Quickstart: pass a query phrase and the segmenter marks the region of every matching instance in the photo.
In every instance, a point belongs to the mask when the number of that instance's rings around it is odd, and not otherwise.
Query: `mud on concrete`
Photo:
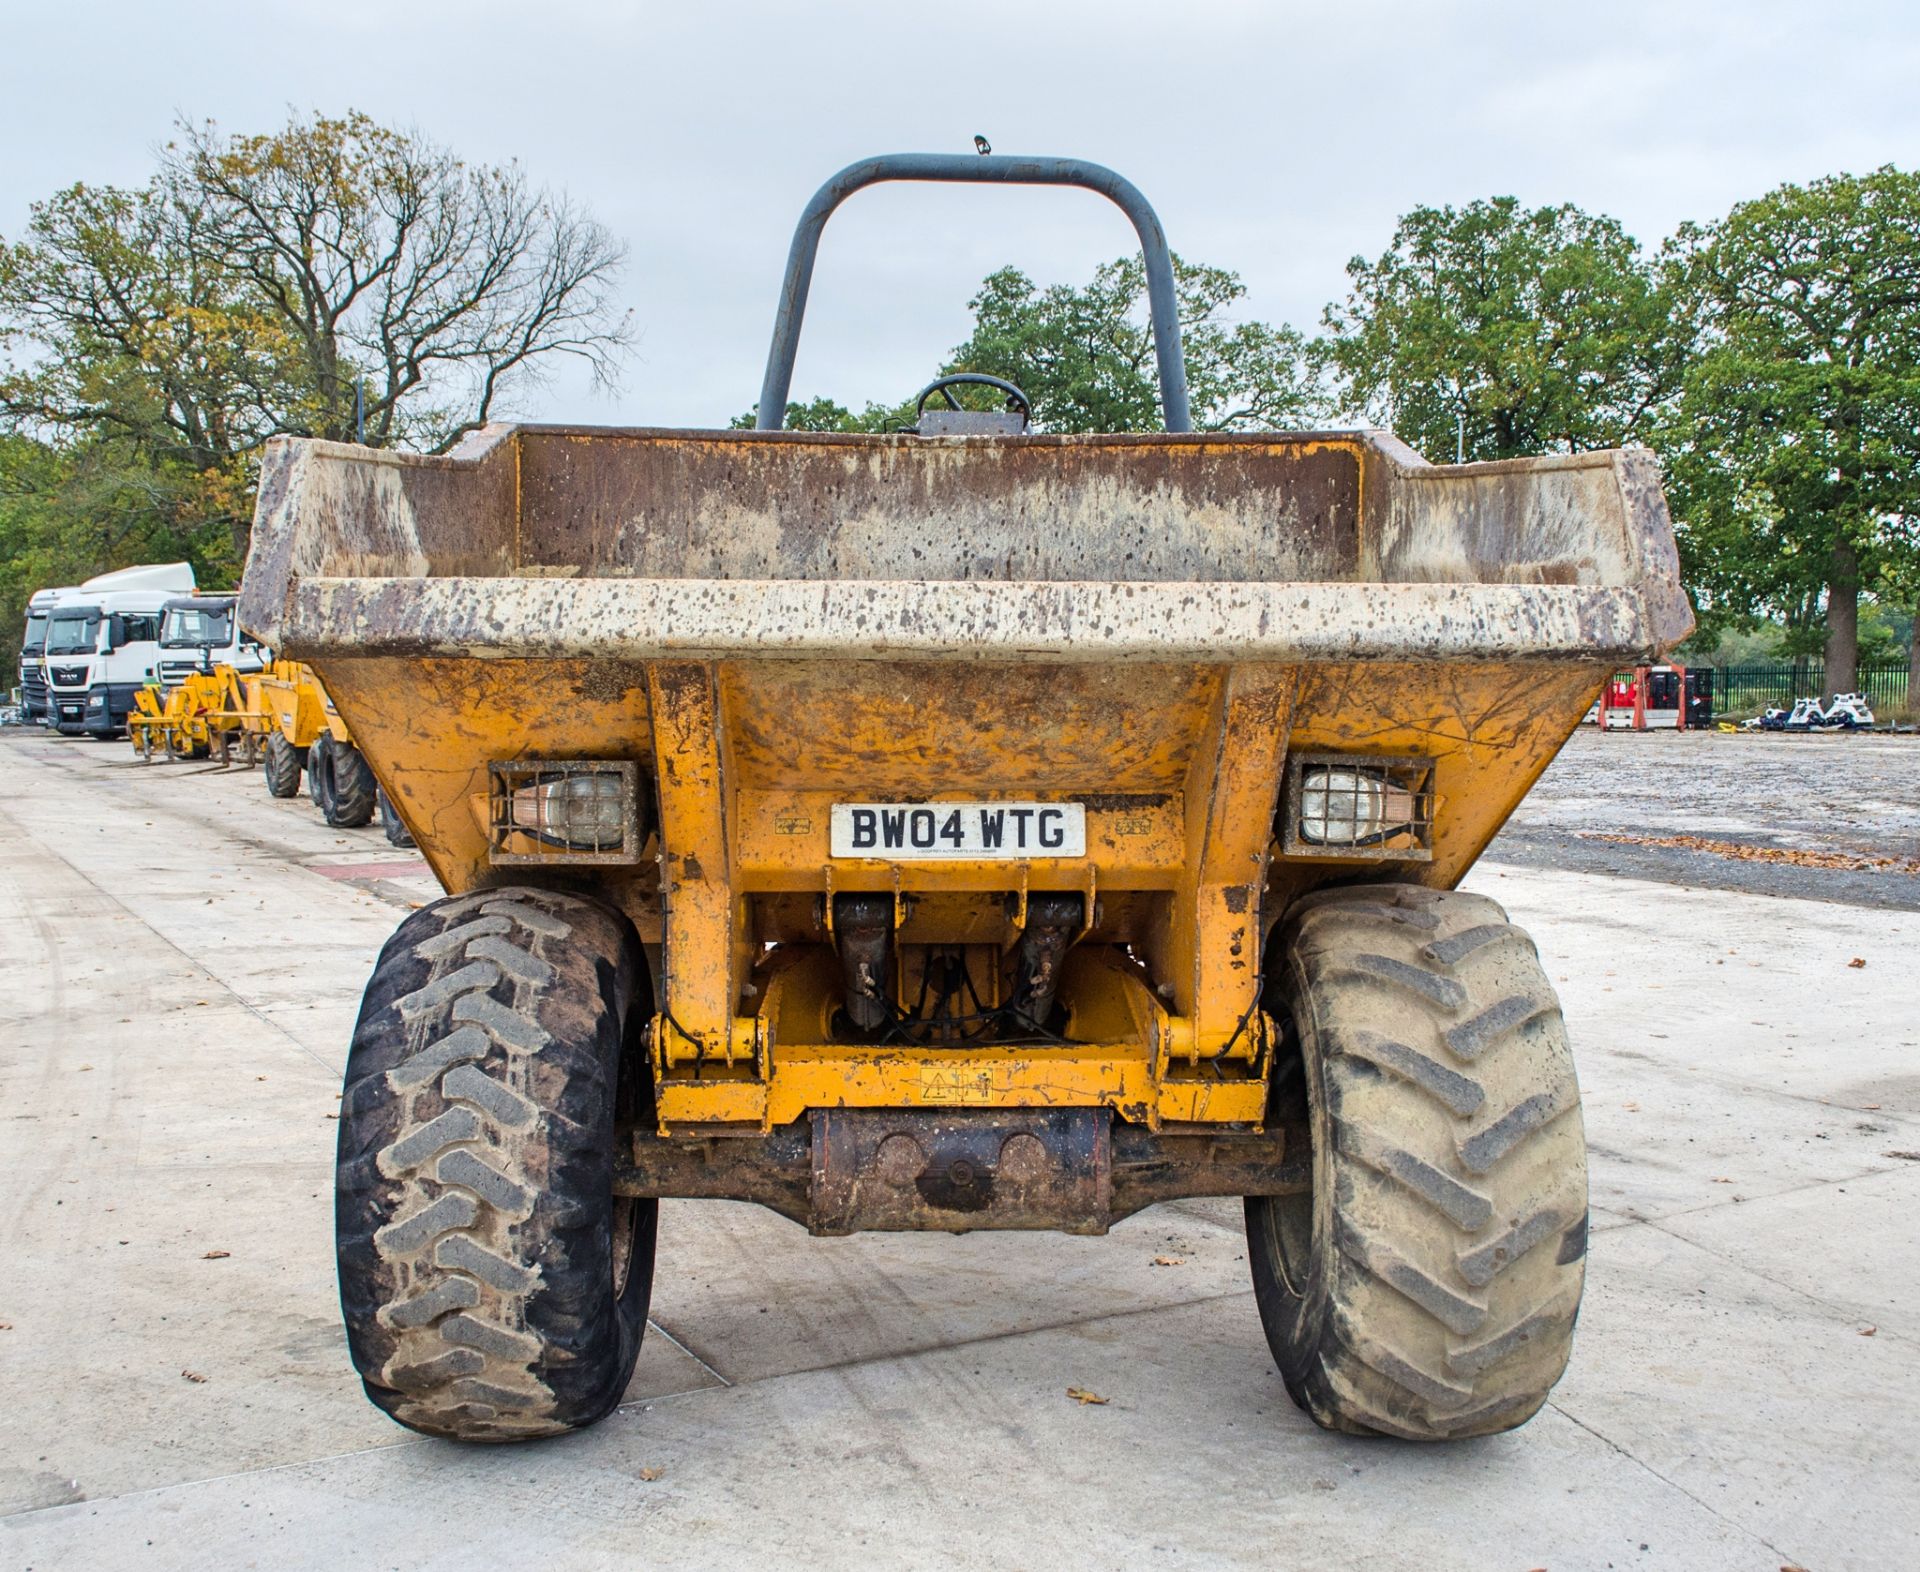
[[[1485,855],[1499,863],[1655,880],[1691,887],[1920,911],[1920,737],[1867,734],[1608,733],[1581,726]]]

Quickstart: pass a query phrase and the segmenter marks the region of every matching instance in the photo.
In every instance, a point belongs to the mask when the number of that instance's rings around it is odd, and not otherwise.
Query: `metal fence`
[[[1811,660],[1714,667],[1714,713],[1720,718],[1739,719],[1763,713],[1768,707],[1790,708],[1798,697],[1827,697],[1831,691],[1826,682],[1823,661]],[[1913,699],[1908,693],[1909,664],[1904,661],[1859,666],[1854,690],[1863,693],[1876,713],[1908,709]]]

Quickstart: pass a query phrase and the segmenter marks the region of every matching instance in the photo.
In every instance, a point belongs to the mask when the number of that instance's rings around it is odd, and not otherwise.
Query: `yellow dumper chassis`
[[[1631,450],[1436,469],[1381,432],[1192,433],[1168,252],[1150,207],[1117,174],[1073,161],[909,155],[851,166],[814,197],[796,236],[754,433],[488,426],[439,459],[280,439],[266,449],[241,622],[318,675],[447,894],[401,924],[369,983],[346,1072],[336,1196],[342,1297],[353,1355],[373,1402],[424,1432],[497,1441],[591,1424],[620,1398],[645,1321],[658,1198],[750,1199],[828,1235],[870,1229],[1049,1228],[1095,1234],[1145,1205],[1182,1196],[1245,1196],[1256,1299],[1289,1394],[1325,1426],[1427,1438],[1506,1430],[1537,1410],[1565,1364],[1586,1254],[1585,1152],[1566,1028],[1534,947],[1491,901],[1454,890],[1614,671],[1682,638],[1691,624],[1654,463]],[[914,431],[888,437],[779,431],[815,244],[834,205],[867,183],[899,178],[1087,185],[1122,206],[1142,238],[1168,431],[1127,437],[1033,435],[1019,389],[975,372],[927,388]],[[1004,408],[963,409],[985,387]]]
[[[1283,1133],[1265,1124],[1275,1022],[1260,1005],[1262,944],[1292,899],[1322,884],[1387,876],[1445,889],[1457,882],[1568,734],[1615,662],[1684,628],[1684,606],[1660,562],[1665,515],[1650,459],[1618,452],[1438,472],[1381,435],[968,440],[646,432],[606,438],[618,490],[639,499],[723,468],[741,492],[831,472],[855,509],[898,487],[919,494],[927,534],[964,541],[991,524],[958,518],[973,466],[991,463],[999,485],[1044,473],[1064,509],[1151,455],[1151,481],[1106,505],[1169,520],[1194,487],[1228,487],[1328,493],[1354,583],[1200,578],[1229,566],[1224,550],[1195,538],[1178,582],[1068,579],[997,581],[875,579],[804,584],[768,574],[724,577],[553,576],[511,563],[511,521],[485,564],[470,541],[442,549],[464,572],[404,581],[320,572],[293,581],[271,634],[314,665],[451,893],[532,882],[595,891],[630,917],[656,967],[660,1005],[647,1030],[653,1098],[617,1180],[625,1193],[762,1198],[816,1226],[1091,1227],[1094,1211],[1003,1186],[989,1205],[901,1211],[858,1165],[885,1139],[835,1144],[823,1114],[884,1109],[892,1134],[965,1128],[962,1111],[1105,1110],[1131,1134],[1218,1138],[1192,1165],[1168,1158],[1163,1193],[1225,1193],[1207,1177],[1222,1160],[1291,1184]],[[1077,898],[1081,917],[1061,964],[1059,1040],[916,1041],[834,1029],[846,992],[834,916],[848,896],[882,897],[892,946],[891,1003],[909,1009],[932,956],[960,952],[983,1002],[1004,1000],[1029,909],[1040,896]],[[988,861],[834,857],[827,842],[836,803],[936,804],[959,796],[1074,803],[1084,811],[1086,856]],[[306,444],[275,448],[287,489],[313,500],[373,466],[510,497],[502,473],[567,518],[585,432],[492,428],[447,461]],[[1286,815],[1289,760],[1417,761],[1432,810],[1417,843],[1341,848],[1301,843]],[[636,784],[618,849],[578,860],[499,828],[494,770],[515,760],[633,762]],[[1510,581],[1409,582],[1412,514],[1483,528],[1478,562],[1435,551],[1448,571],[1511,575]],[[1572,512],[1609,522],[1613,583],[1556,582],[1554,520]],[[775,1152],[806,1148],[806,1208],[767,1177]],[[517,539],[538,557],[541,523],[522,517]],[[1118,1217],[1108,1141],[1103,1218]],[[946,1136],[913,1136],[934,1167]],[[263,550],[272,551],[281,521],[262,512]],[[1065,1163],[1071,1120],[1047,1160]]]

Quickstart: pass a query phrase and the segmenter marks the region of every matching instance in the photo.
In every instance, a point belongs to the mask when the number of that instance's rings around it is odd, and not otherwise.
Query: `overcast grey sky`
[[[751,405],[758,389],[780,269],[798,210],[821,179],[858,156],[893,150],[965,151],[979,131],[1001,152],[1076,155],[1113,165],[1143,188],[1185,256],[1239,270],[1251,288],[1245,314],[1313,326],[1354,252],[1378,252],[1404,209],[1511,192],[1530,204],[1568,200],[1619,217],[1645,243],[1783,181],[1920,160],[1920,7],[1907,3],[1444,3],[1003,3],[999,0],[662,4],[329,0],[328,4],[6,0],[0,4],[0,235],[18,236],[31,201],[71,182],[138,183],[177,111],[239,132],[270,129],[296,110],[359,108],[385,122],[414,125],[475,161],[521,160],[537,180],[566,187],[632,246],[624,286],[642,341],[617,393],[605,397],[569,375],[522,397],[514,413],[537,420],[712,425]],[[826,231],[794,389],[854,403],[902,398],[966,332],[965,301],[986,271],[1011,261],[1043,281],[1079,280],[1133,243],[1118,211],[1085,193],[890,186],[855,196]]]

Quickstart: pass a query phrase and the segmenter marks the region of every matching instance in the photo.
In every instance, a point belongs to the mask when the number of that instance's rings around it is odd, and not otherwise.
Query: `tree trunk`
[[[1828,694],[1854,691],[1857,685],[1859,566],[1857,551],[1851,541],[1843,536],[1835,540],[1829,566],[1827,617],[1828,633],[1825,656],[1825,681]]]
[[[1913,606],[1914,622],[1910,634],[1909,667],[1905,706],[1910,718],[1920,718],[1920,599],[1916,599]]]

